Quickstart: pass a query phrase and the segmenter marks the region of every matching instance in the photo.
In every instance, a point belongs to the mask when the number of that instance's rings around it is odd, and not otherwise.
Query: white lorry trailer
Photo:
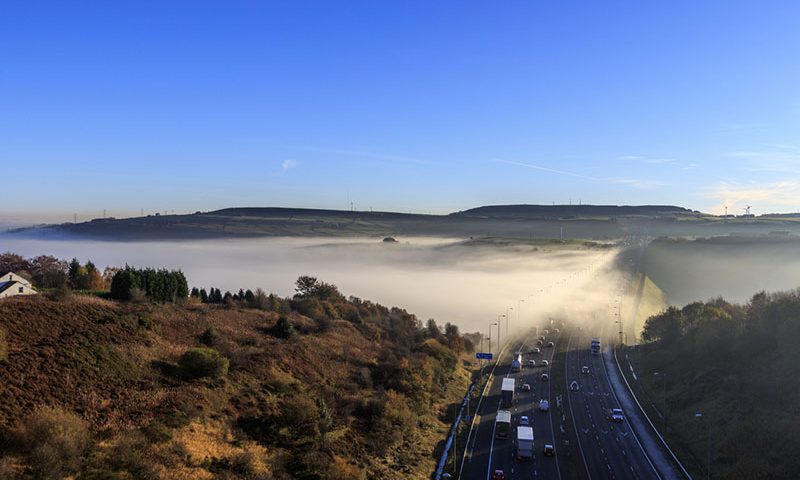
[[[533,428],[529,426],[517,426],[516,447],[516,455],[518,459],[529,459],[533,457],[534,443],[534,439]]]

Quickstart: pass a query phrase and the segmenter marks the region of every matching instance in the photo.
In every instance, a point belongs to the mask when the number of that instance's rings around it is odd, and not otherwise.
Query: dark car
[[[499,470],[499,469],[494,471],[492,475],[491,480],[505,480],[505,475],[503,470]]]
[[[554,446],[551,444],[545,444],[543,450],[543,455],[549,457],[550,457],[554,456],[555,452]]]

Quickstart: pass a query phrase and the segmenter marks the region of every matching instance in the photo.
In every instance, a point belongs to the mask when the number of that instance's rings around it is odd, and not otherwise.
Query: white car
[[[541,360],[540,365],[545,367],[549,366],[549,361],[547,360]]]
[[[523,384],[522,383],[521,389],[522,391],[527,392],[531,391],[531,385],[527,383]]]
[[[616,408],[614,408],[609,410],[609,418],[614,421],[619,423],[624,421],[624,414],[622,409]]]
[[[550,381],[549,380],[549,375],[545,373],[541,375],[541,381],[544,382]]]
[[[539,403],[539,410],[545,412],[549,411],[549,401],[545,399],[541,399]]]
[[[582,374],[589,374],[590,372],[589,367],[587,366],[582,366],[581,371]]]
[[[536,364],[535,360],[532,360],[532,359],[528,361],[528,366],[533,367],[537,366],[536,365]]]
[[[578,382],[573,380],[570,384],[570,390],[573,391],[579,391],[579,386]]]
[[[530,424],[529,417],[524,415],[520,417],[519,421],[519,425],[522,426],[529,426]]]
[[[539,354],[541,353],[541,349],[537,347],[538,348],[534,348],[532,351],[533,354]]]

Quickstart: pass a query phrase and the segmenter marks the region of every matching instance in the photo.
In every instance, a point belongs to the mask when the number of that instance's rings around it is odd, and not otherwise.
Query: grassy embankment
[[[637,374],[636,393],[648,409],[670,445],[693,473],[700,477],[705,475],[710,454],[712,476],[719,478],[795,478],[800,465],[800,442],[796,436],[800,423],[794,411],[800,400],[800,351],[797,347],[800,336],[800,295],[796,292],[769,294],[758,294],[746,305],[730,304],[721,299],[690,304],[681,309],[673,308],[648,320],[643,337],[651,342],[626,352]],[[620,359],[630,381],[632,377],[623,355]]]
[[[443,335],[433,339],[409,313],[362,301],[338,299],[319,303],[276,299],[273,310],[193,304],[163,305],[121,303],[76,294],[62,302],[41,297],[5,299],[0,304],[0,430],[0,478],[54,478],[78,474],[80,479],[141,478],[332,478],[428,478],[436,462],[434,453],[449,428],[446,415],[449,404],[461,401],[470,377]],[[182,361],[187,350],[201,348],[199,360],[216,362],[210,367]],[[292,328],[280,328],[279,319],[284,314]]]

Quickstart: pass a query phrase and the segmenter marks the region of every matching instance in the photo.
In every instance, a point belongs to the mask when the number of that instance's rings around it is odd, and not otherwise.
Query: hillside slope
[[[720,299],[689,304],[680,309],[673,307],[648,319],[642,337],[651,343],[627,350],[620,361],[630,361],[636,372],[636,381],[643,389],[640,400],[646,405],[655,405],[658,410],[653,416],[672,447],[678,452],[697,478],[706,476],[709,456],[711,461],[711,477],[731,479],[774,478],[796,478],[800,463],[800,443],[796,434],[800,426],[796,411],[800,401],[800,292],[758,293],[746,304],[732,304]]]
[[[61,302],[40,297],[0,300],[0,328],[7,338],[8,354],[0,372],[0,477],[60,478],[61,474],[80,472],[80,478],[350,478],[427,478],[434,467],[434,451],[448,428],[440,414],[465,392],[469,375],[457,365],[457,357],[443,336],[425,334],[412,314],[359,300],[273,299],[270,311],[196,304],[160,305],[119,303],[78,295]],[[229,361],[228,374],[190,380],[179,360],[188,349],[209,346]],[[79,463],[69,466],[69,440],[59,439],[57,431],[88,429],[89,448],[78,447]],[[282,314],[288,316],[289,330],[277,325]],[[300,307],[311,316],[302,315],[291,307]]]

